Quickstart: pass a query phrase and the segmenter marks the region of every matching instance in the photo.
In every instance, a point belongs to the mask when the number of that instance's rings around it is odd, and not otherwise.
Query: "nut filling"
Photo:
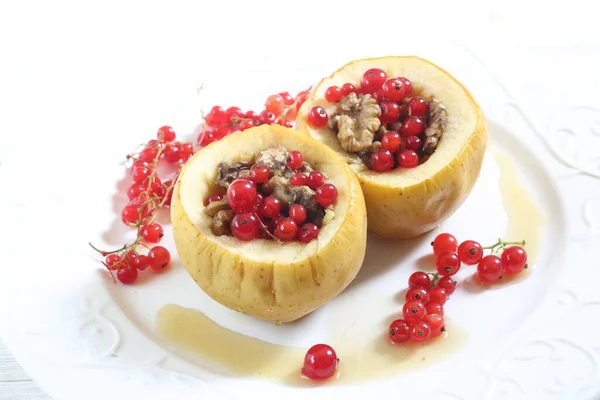
[[[317,237],[321,227],[335,217],[333,207],[337,199],[337,188],[326,181],[325,175],[315,170],[303,160],[302,153],[295,151],[288,152],[285,148],[279,147],[266,150],[257,154],[253,162],[220,163],[217,168],[217,175],[215,182],[216,191],[205,200],[204,213],[212,219],[211,230],[215,236],[230,235],[244,241],[260,238],[267,239],[271,238],[282,242],[296,240],[306,243]]]

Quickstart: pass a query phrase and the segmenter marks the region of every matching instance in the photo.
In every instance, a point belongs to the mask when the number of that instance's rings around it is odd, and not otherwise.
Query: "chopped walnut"
[[[255,161],[256,164],[262,164],[267,166],[273,174],[277,175],[281,175],[290,176],[293,172],[287,164],[288,151],[282,147],[261,151],[258,155]]]
[[[377,130],[375,133],[374,137],[374,141],[381,141],[381,140],[386,132],[387,131],[386,127],[382,124]]]
[[[213,220],[211,227],[212,232],[216,236],[226,235],[230,235],[231,231],[230,230],[230,223],[234,216],[233,210],[230,209],[226,210],[220,210],[214,215]]]
[[[246,162],[237,162],[232,164],[222,163],[218,164],[218,175],[216,180],[216,184],[224,188],[228,188],[231,183],[241,175],[249,173],[250,164]]]
[[[332,115],[328,122],[328,127],[336,133],[341,145],[345,151],[353,153],[368,149],[373,143],[375,132],[380,128],[381,124],[379,118],[381,110],[376,100],[370,95],[352,93],[342,99],[338,104],[336,112]]]
[[[314,170],[307,162],[303,162],[302,172],[309,173],[314,171]]]
[[[447,125],[447,111],[443,104],[437,100],[433,99],[429,101],[428,123],[425,132],[426,139],[423,145],[423,152],[426,154],[431,155],[437,147]]]
[[[230,208],[228,202],[226,198],[224,198],[224,199],[216,201],[214,201],[207,205],[204,210],[204,213],[211,217],[213,217],[217,212],[228,209]]]
[[[382,145],[380,141],[374,141],[371,146],[370,148],[370,152],[373,153],[380,149]]]

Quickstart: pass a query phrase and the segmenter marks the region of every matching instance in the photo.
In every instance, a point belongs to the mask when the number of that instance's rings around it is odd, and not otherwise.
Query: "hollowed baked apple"
[[[482,111],[467,90],[448,73],[430,62],[416,57],[385,57],[351,62],[321,81],[301,108],[297,116],[296,127],[333,149],[346,160],[359,179],[367,205],[369,230],[380,236],[404,238],[416,236],[436,227],[459,207],[469,194],[479,174],[487,140],[486,122]]]
[[[331,149],[305,135],[284,127],[263,125],[227,137],[204,148],[195,155],[183,169],[174,190],[171,212],[176,246],[181,259],[191,276],[208,295],[229,308],[267,320],[278,322],[289,322],[308,314],[337,295],[354,279],[363,261],[366,247],[366,213],[364,199],[357,179],[344,161]]]

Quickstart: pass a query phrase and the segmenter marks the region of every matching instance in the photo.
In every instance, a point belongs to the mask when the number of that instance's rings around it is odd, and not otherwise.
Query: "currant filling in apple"
[[[334,217],[333,207],[336,202],[338,193],[336,187],[328,182],[324,174],[312,168],[298,151],[288,151],[283,148],[275,148],[260,152],[253,162],[219,163],[214,193],[205,199],[205,213],[212,218],[211,231],[217,236],[226,235],[233,236],[242,241],[249,241],[255,239],[274,239],[282,242],[297,241],[308,243],[317,237],[322,226]]]
[[[435,151],[443,135],[447,122],[447,111],[443,104],[435,99],[427,99],[414,95],[412,83],[405,77],[388,77],[383,70],[376,68],[368,69],[361,77],[361,88],[356,88],[348,82],[341,87],[331,86],[325,92],[325,98],[328,102],[336,104],[335,112],[330,116],[322,106],[314,106],[308,113],[308,123],[314,127],[327,127],[336,133],[342,147],[347,153],[355,153],[369,169],[382,173],[396,168],[413,168],[425,162]]]

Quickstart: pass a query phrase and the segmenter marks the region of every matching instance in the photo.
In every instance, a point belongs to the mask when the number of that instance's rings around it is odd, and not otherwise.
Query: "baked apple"
[[[461,205],[470,192],[479,174],[486,145],[487,132],[484,114],[469,92],[448,73],[429,61],[416,57],[384,57],[351,62],[320,82],[298,112],[296,127],[333,149],[346,160],[359,179],[367,206],[369,230],[380,236],[403,238],[414,237],[435,228]]]
[[[336,296],[354,279],[362,264],[366,248],[366,211],[364,199],[357,179],[348,166],[334,151],[304,134],[276,125],[264,125],[229,136],[202,149],[184,166],[174,190],[171,212],[175,243],[182,262],[194,280],[209,296],[229,308],[276,323],[293,321],[311,312]]]

